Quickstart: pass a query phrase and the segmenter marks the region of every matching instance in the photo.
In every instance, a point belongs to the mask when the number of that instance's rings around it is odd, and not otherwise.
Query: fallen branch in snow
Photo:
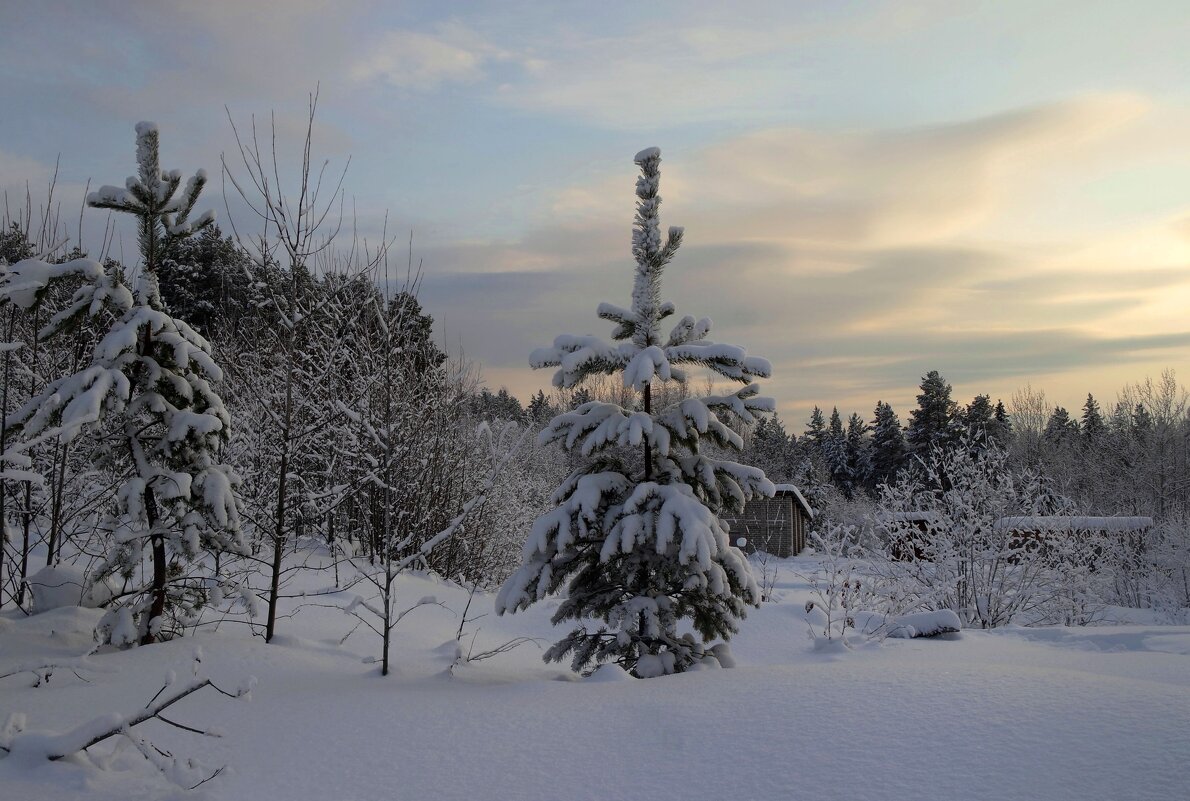
[[[100,644],[96,644],[86,652],[77,657],[66,657],[48,662],[24,663],[19,663],[15,666],[10,667],[9,671],[0,675],[0,680],[27,672],[35,674],[36,679],[35,688],[48,683],[55,670],[71,670],[81,681],[90,682],[78,673],[79,670],[100,671],[101,667],[90,661],[90,657],[98,650]]]
[[[114,713],[97,717],[66,732],[25,732],[25,716],[21,713],[12,713],[0,733],[0,751],[4,754],[18,753],[51,761],[58,761],[79,753],[114,737],[123,736],[135,746],[143,756],[175,784],[193,789],[222,772],[222,766],[191,786],[192,775],[186,774],[201,768],[194,760],[185,760],[184,766],[171,754],[132,732],[132,728],[153,719],[188,732],[211,737],[221,736],[218,732],[186,725],[166,717],[162,713],[183,699],[208,686],[229,699],[248,696],[256,680],[252,679],[236,692],[230,692],[221,688],[210,679],[196,676],[184,686],[168,693],[176,681],[172,670],[165,683],[141,710],[128,714]]]

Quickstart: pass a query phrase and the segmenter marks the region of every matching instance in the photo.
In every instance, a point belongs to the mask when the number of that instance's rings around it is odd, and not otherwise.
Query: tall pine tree
[[[1054,445],[1064,445],[1070,443],[1079,433],[1079,422],[1071,418],[1068,411],[1063,407],[1057,405],[1051,415],[1043,433],[1045,440]]]
[[[961,428],[957,418],[957,407],[951,396],[951,387],[937,371],[931,371],[922,378],[921,391],[917,396],[918,408],[911,411],[907,434],[908,445],[915,454],[924,455],[934,447],[948,448],[956,442]]]
[[[557,442],[588,457],[554,493],[555,507],[537,520],[525,547],[523,565],[503,586],[495,602],[498,613],[514,612],[566,587],[553,622],[574,621],[577,627],[544,653],[546,661],[569,658],[577,671],[612,660],[640,678],[683,671],[707,657],[709,641],[730,638],[748,605],[758,603],[759,592],[742,552],[731,546],[720,513],[739,511],[749,498],[775,492],[761,470],[706,455],[701,440],[739,450],[743,440],[718,417],[727,412],[749,424],[774,407],[771,400],[759,398],[753,379],[771,374],[768,361],[747,355],[743,348],[709,342],[710,320],[684,316],[666,337],[659,323],[674,313],[673,305],[661,300],[661,276],[681,244],[683,229],[671,228],[663,242],[659,222],[660,151],[652,147],[636,155],[641,174],[636,184],[637,206],[632,243],[636,266],[631,308],[600,304],[597,315],[614,323],[613,345],[593,336],[561,335],[552,344],[531,354],[533,367],[556,367],[554,386],[571,388],[590,376],[622,373],[623,384],[641,394],[639,410],[592,400],[556,417],[541,435],[542,443]],[[687,366],[704,367],[745,386],[728,395],[682,399],[667,408],[653,408],[653,382],[685,379]]]
[[[992,420],[988,425],[987,432],[990,440],[997,444],[1001,448],[1007,448],[1012,431],[1012,424],[1008,413],[1002,400],[998,400],[994,408]]]
[[[835,406],[830,417],[827,431],[823,441],[823,454],[826,466],[835,485],[849,495],[849,480],[846,437],[841,416],[838,410]]]
[[[853,496],[856,491],[867,485],[871,474],[871,463],[870,442],[867,437],[868,429],[862,418],[856,413],[852,413],[848,420],[845,438],[845,445],[847,465],[847,486],[845,490],[849,496]]]
[[[822,410],[816,405],[813,409],[805,431],[802,438],[804,444],[821,453],[825,444],[827,431],[825,419]]]
[[[898,417],[891,405],[878,400],[875,410],[872,424],[871,459],[871,481],[876,486],[892,482],[905,462],[907,449],[903,431]]]
[[[1106,425],[1099,405],[1091,393],[1088,393],[1087,399],[1084,405],[1081,420],[1081,432],[1087,442],[1094,442],[1100,439],[1106,431]]]

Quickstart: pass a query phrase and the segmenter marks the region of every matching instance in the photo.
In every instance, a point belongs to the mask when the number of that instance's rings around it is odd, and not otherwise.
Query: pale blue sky
[[[593,312],[598,300],[626,303],[630,280],[629,236],[635,151],[654,144],[663,148],[663,223],[687,226],[687,244],[666,279],[679,311],[713,317],[719,336],[772,359],[778,371],[769,388],[796,429],[814,402],[868,413],[878,397],[906,413],[921,373],[939,368],[965,400],[977,391],[1005,397],[1026,382],[1075,407],[1089,389],[1109,402],[1120,385],[1171,366],[1190,377],[1190,38],[1190,7],[1183,2],[986,2],[656,3],[34,3],[0,0],[0,184],[11,192],[41,186],[59,153],[64,197],[79,197],[83,182],[118,183],[131,171],[132,125],[142,118],[160,123],[166,166],[218,172],[219,154],[232,146],[224,103],[236,118],[277,111],[283,140],[295,144],[308,89],[322,82],[316,151],[338,165],[352,155],[346,185],[369,231],[387,210],[393,230],[412,231],[425,268],[424,304],[444,325],[447,342],[483,363],[487,380],[526,395],[550,377],[527,370],[528,350],[563,332],[607,333]],[[223,213],[221,197],[212,190],[207,201]]]

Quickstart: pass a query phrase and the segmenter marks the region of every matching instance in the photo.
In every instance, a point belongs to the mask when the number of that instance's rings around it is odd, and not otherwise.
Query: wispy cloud
[[[433,90],[443,83],[455,82],[470,83],[486,77],[486,70],[491,64],[510,61],[529,62],[509,51],[496,46],[468,28],[457,23],[440,26],[434,33],[402,29],[389,30],[379,35],[362,56],[353,63],[349,74],[357,81],[382,80],[392,86],[423,91]]]
[[[500,103],[526,111],[566,117],[588,124],[624,130],[661,129],[697,121],[752,119],[769,104],[799,87],[798,55],[793,47],[807,32],[783,26],[767,29],[761,25],[685,26],[652,26],[646,31],[595,37],[561,28],[534,49],[533,68],[518,79],[500,84],[494,99]]]
[[[1129,136],[1151,104],[1134,96],[1098,96],[935,126],[886,131],[833,132],[788,128],[752,132],[693,153],[666,154],[664,223],[687,225],[687,244],[670,271],[667,292],[682,312],[711,315],[725,340],[742,342],[776,361],[772,390],[789,410],[820,401],[869,405],[877,396],[905,401],[919,375],[932,368],[987,391],[1013,380],[1176,359],[1190,339],[1190,326],[1165,319],[1155,328],[1120,321],[1161,314],[1159,298],[1190,298],[1190,273],[1173,265],[1190,255],[1182,216],[1104,232],[1094,239],[1006,242],[987,235],[1004,211],[1028,202],[1010,183],[1015,173],[1062,174],[1063,163],[1106,139]],[[472,354],[512,375],[530,345],[545,344],[541,332],[603,332],[591,311],[599,299],[617,300],[627,292],[630,270],[626,231],[631,212],[630,167],[615,178],[559,190],[547,216],[570,223],[560,229],[548,224],[517,241],[436,252],[429,259],[450,274],[427,279],[427,292],[480,344]],[[486,322],[463,309],[484,306],[488,298],[499,298],[501,340],[481,341]],[[1104,264],[1099,246],[1110,248],[1113,238],[1132,243],[1132,257]],[[549,378],[523,372],[515,388],[524,392]],[[500,274],[468,280],[468,272],[498,269]],[[1146,257],[1144,242],[1164,259]],[[531,272],[513,270],[515,264],[538,266]]]

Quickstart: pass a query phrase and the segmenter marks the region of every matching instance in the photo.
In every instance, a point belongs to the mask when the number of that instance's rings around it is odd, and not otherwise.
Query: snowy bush
[[[880,625],[867,627],[856,618],[862,611],[873,608],[878,594],[874,588],[876,580],[867,569],[866,553],[861,543],[861,530],[856,526],[828,520],[823,528],[808,531],[809,556],[815,559],[815,570],[800,576],[809,584],[812,597],[805,605],[804,612],[810,635],[818,649],[847,645],[848,630],[856,630],[865,636],[884,632]]]
[[[886,539],[885,560],[878,566],[895,611],[952,609],[969,625],[990,628],[1006,624],[1019,617],[1021,622],[1031,622],[1043,617],[1054,596],[1055,578],[1049,553],[997,523],[1003,517],[1017,515],[1049,515],[1070,510],[1067,501],[1049,492],[1037,474],[1009,469],[1005,452],[991,444],[977,449],[964,437],[956,447],[934,446],[918,471],[883,489],[875,523]]]

